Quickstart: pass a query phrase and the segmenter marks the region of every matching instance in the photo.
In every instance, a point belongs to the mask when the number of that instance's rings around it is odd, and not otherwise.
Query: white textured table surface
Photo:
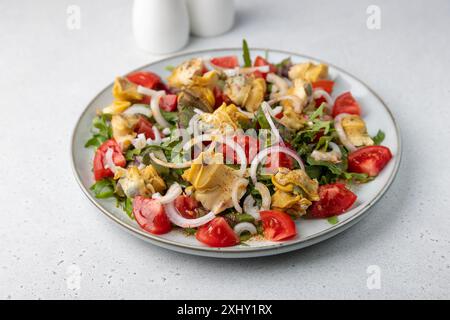
[[[349,71],[370,85],[390,106],[402,130],[404,157],[398,177],[389,191],[364,220],[339,236],[304,250],[266,258],[239,260],[223,260],[197,257],[171,252],[148,244],[122,231],[94,208],[81,192],[72,175],[69,154],[69,139],[77,118],[91,98],[116,76],[161,57],[145,54],[136,48],[131,34],[130,19],[131,1],[122,0],[106,1],[0,1],[0,174],[1,215],[0,232],[0,298],[61,298],[65,299],[78,298],[248,298],[450,298],[450,125],[450,58],[450,1],[276,1],[278,8],[270,1],[239,1],[237,23],[232,31],[216,38],[192,38],[185,50],[233,46],[239,46],[243,36],[255,47],[268,47],[299,52],[329,61]],[[81,7],[81,30],[71,30],[66,27],[66,9],[70,3]],[[368,30],[366,9],[371,3],[381,7],[381,30]],[[381,289],[369,290],[366,285],[369,265],[379,266],[381,273]],[[72,281],[79,270],[81,274],[79,290]]]

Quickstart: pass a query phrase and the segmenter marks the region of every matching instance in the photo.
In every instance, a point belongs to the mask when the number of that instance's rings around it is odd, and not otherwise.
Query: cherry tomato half
[[[113,153],[112,157],[113,161],[116,166],[124,167],[126,164],[126,160],[122,153],[122,151],[120,147],[114,139],[111,139],[104,142],[97,150],[94,159],[93,166],[94,176],[96,181],[100,180],[107,177],[113,177],[114,173],[109,169],[105,169],[104,164],[104,157],[108,149],[111,148],[113,149]]]
[[[190,219],[197,217],[197,213],[195,211],[198,207],[199,206],[197,201],[192,197],[184,195],[179,195],[175,200],[175,206],[182,217]]]
[[[334,105],[332,111],[332,116],[334,117],[339,114],[342,113],[347,113],[351,114],[360,115],[361,113],[361,109],[358,103],[354,98],[350,92],[346,92],[337,97],[334,103]]]
[[[365,173],[372,177],[378,175],[381,170],[385,167],[392,157],[392,154],[389,148],[382,146],[367,146],[359,149],[349,154],[348,159],[348,170],[351,172],[361,173]]]
[[[237,57],[235,56],[225,56],[223,57],[216,57],[211,59],[210,62],[215,65],[219,67],[225,68],[229,68],[231,69],[239,66],[239,62]]]
[[[311,217],[316,218],[326,218],[344,213],[348,209],[353,205],[357,198],[355,194],[346,188],[344,184],[340,183],[334,183],[332,184],[323,185],[319,187],[319,192],[320,200],[313,202],[310,208],[309,212]]]
[[[271,210],[261,211],[260,214],[264,229],[263,233],[265,238],[272,241],[277,241],[286,240],[293,237],[297,234],[296,227],[295,223],[289,215],[281,211]]]
[[[157,200],[140,196],[136,196],[133,202],[133,213],[136,220],[140,227],[150,233],[155,234],[162,234],[166,233],[170,231],[172,227],[171,223],[166,214],[163,205]]]
[[[217,217],[205,225],[199,227],[196,233],[197,240],[211,247],[224,247],[233,246],[239,243],[240,239],[239,238],[223,217]]]

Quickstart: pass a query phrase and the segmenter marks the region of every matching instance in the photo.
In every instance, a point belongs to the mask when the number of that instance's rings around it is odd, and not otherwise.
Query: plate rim
[[[327,64],[335,69],[339,72],[347,75],[358,81],[363,85],[378,99],[385,109],[392,120],[395,128],[397,139],[397,152],[393,170],[387,181],[383,187],[372,200],[365,203],[363,207],[351,217],[346,220],[318,233],[290,243],[285,242],[281,242],[261,247],[228,247],[224,248],[206,247],[198,247],[159,237],[135,228],[116,217],[106,209],[101,206],[81,181],[81,178],[75,164],[75,139],[80,123],[81,118],[87,113],[90,105],[101,95],[109,89],[113,82],[109,83],[106,87],[97,93],[87,104],[83,111],[79,116],[71,133],[70,151],[71,165],[74,176],[80,188],[91,203],[104,214],[113,221],[132,234],[155,245],[176,251],[204,256],[225,257],[235,258],[240,257],[261,256],[279,254],[303,248],[323,241],[336,235],[352,226],[366,216],[370,208],[374,206],[388,190],[391,186],[397,175],[400,165],[403,151],[401,133],[399,126],[392,112],[382,98],[369,86],[363,81],[349,72],[326,61],[311,56],[284,50],[265,48],[251,47],[250,50],[255,50],[267,52],[274,52],[286,55],[295,56]],[[144,69],[165,61],[184,56],[197,54],[201,55],[209,52],[242,50],[238,47],[228,47],[226,48],[219,48],[196,50],[177,53],[141,66],[130,71],[129,73]]]

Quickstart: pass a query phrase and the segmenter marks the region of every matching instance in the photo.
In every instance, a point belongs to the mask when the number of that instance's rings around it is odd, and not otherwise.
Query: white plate
[[[339,223],[332,225],[325,219],[317,220],[307,220],[301,219],[297,221],[298,233],[296,238],[283,242],[273,242],[254,239],[247,242],[247,246],[239,246],[223,248],[210,248],[201,244],[192,236],[186,236],[179,230],[174,230],[164,235],[153,235],[144,231],[120,209],[116,207],[115,200],[106,200],[96,199],[88,188],[94,183],[92,171],[93,150],[84,148],[84,144],[90,137],[91,122],[97,110],[111,103],[112,99],[112,83],[99,93],[89,104],[80,117],[73,132],[72,143],[72,155],[74,174],[82,190],[88,198],[98,209],[124,229],[149,242],[162,247],[181,252],[198,255],[228,258],[251,257],[270,255],[282,253],[302,248],[319,242],[338,234],[359,221],[387,190],[391,184],[398,170],[401,156],[401,144],[399,130],[390,111],[380,98],[366,85],[348,73],[329,64],[331,77],[336,77],[336,84],[334,90],[334,96],[350,90],[362,107],[363,117],[366,122],[370,135],[374,135],[380,129],[387,133],[383,145],[389,147],[394,157],[375,180],[361,186],[350,187],[359,197],[351,210],[344,214],[339,216]],[[242,50],[237,48],[200,51],[176,55],[145,66],[137,70],[150,70],[166,78],[170,73],[164,68],[169,65],[174,66],[192,57],[219,56],[234,54],[241,58]],[[292,57],[294,63],[305,61],[321,61],[306,56],[277,50],[251,49],[252,56],[268,54],[270,61],[280,61],[288,56]]]

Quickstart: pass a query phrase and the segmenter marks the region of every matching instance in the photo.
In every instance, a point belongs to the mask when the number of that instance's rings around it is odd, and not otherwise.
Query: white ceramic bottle
[[[189,18],[186,6],[185,0],[134,0],[132,15],[132,24],[134,36],[138,46],[144,50],[153,53],[167,53],[177,51],[186,45],[189,37]]]
[[[197,36],[204,37],[216,36],[229,30],[233,26],[235,14],[234,1],[232,0],[187,0],[187,4],[189,13],[191,28],[191,33]]]

